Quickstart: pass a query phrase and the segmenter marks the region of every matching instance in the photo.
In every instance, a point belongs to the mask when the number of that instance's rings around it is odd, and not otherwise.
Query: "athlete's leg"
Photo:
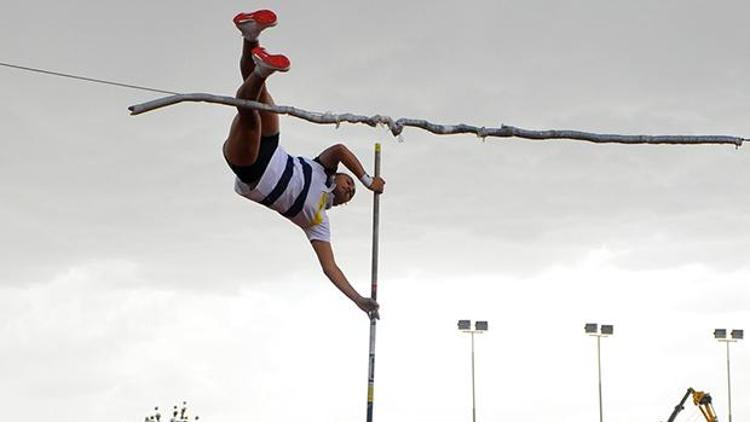
[[[260,117],[258,111],[237,107],[238,112],[232,123],[228,137],[224,145],[224,154],[228,162],[237,166],[248,166],[253,164],[257,159],[262,130]],[[252,71],[245,81],[238,90],[236,96],[239,99],[257,101],[264,83],[264,78]]]
[[[252,56],[252,50],[260,45],[258,43],[258,38],[262,31],[277,24],[277,17],[275,13],[269,10],[262,9],[249,13],[240,13],[235,16],[233,21],[238,30],[242,33],[243,41],[243,48],[242,55],[240,59],[240,68],[243,81],[246,80],[253,71],[255,66]]]
[[[263,57],[253,57],[253,50],[258,47],[257,38],[261,31],[276,24],[276,15],[272,12],[265,9],[250,13],[240,13],[234,19],[234,23],[243,35],[242,55],[240,59],[240,68],[244,83],[240,86],[235,97],[247,100],[258,101],[265,88],[265,79],[274,69],[269,69],[265,66],[257,73],[255,60]],[[274,132],[268,133],[263,127],[263,120],[257,111],[238,107],[238,112],[232,123],[229,135],[224,145],[224,155],[229,163],[239,166],[250,166],[257,160],[262,134],[278,134],[278,122],[269,129]]]
[[[249,41],[245,38],[243,45],[243,54],[240,60],[240,69],[244,80],[255,70],[255,63],[252,57],[252,50],[259,45],[258,41]],[[261,132],[262,137],[272,136],[279,133],[279,118],[277,113],[263,111],[259,111],[261,122]],[[257,101],[274,106],[273,100],[268,91],[267,85],[264,83]]]
[[[264,137],[272,136],[278,134],[280,130],[279,117],[277,113],[263,111],[259,111],[259,115],[261,122],[261,135]],[[274,105],[273,99],[269,93],[265,83],[263,88],[257,101],[270,105]]]

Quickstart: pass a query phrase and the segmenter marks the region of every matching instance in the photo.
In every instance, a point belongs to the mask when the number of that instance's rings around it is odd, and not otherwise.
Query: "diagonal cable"
[[[104,84],[121,87],[153,92],[176,95],[176,92],[169,91],[153,88],[105,80],[76,75],[69,74],[42,69],[23,66],[8,63],[0,62],[1,66],[49,75],[68,78],[90,82]]]

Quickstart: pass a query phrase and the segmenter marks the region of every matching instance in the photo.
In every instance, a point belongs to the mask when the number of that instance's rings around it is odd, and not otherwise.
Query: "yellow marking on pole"
[[[376,152],[380,152],[381,150],[381,145],[380,143],[376,143],[375,146],[375,150]]]
[[[374,388],[373,385],[368,385],[368,402],[372,402],[373,401],[374,391],[373,392]]]

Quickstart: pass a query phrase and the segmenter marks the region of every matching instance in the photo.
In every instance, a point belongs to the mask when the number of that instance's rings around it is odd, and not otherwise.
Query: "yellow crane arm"
[[[712,399],[710,394],[698,391],[693,391],[692,395],[693,397],[693,402],[699,409],[703,415],[707,422],[718,422],[718,419],[712,405]]]

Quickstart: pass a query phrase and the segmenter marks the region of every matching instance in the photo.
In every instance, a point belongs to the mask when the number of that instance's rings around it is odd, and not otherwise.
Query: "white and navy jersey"
[[[255,186],[248,185],[236,177],[235,182],[235,191],[242,196],[273,209],[303,229],[309,240],[319,240],[330,242],[330,226],[326,210],[332,206],[334,185],[332,176],[328,174],[323,166],[316,161],[307,159],[303,157],[292,157],[279,145],[274,152],[265,171]]]

